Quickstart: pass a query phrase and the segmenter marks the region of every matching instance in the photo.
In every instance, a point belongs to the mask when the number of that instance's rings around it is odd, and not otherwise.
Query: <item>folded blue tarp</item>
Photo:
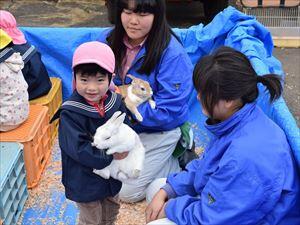
[[[185,29],[173,29],[181,40],[194,65],[201,57],[223,45],[230,46],[244,53],[250,60],[256,71],[259,75],[270,73],[275,73],[284,76],[280,62],[272,56],[273,43],[269,31],[252,17],[243,14],[230,6],[222,12],[218,14],[210,24],[204,27],[202,24]],[[76,47],[85,42],[89,41],[96,40],[99,33],[103,28],[35,28],[23,27],[22,29],[30,43],[34,44],[42,55],[42,59],[45,64],[50,75],[62,79],[63,87],[63,98],[65,99],[72,93],[72,78],[71,65],[73,53]],[[260,106],[268,116],[280,126],[285,132],[299,166],[300,168],[300,133],[295,121],[282,98],[270,105],[268,101],[268,95],[263,91],[263,87],[260,85],[260,96],[258,100]],[[190,106],[190,120],[194,125],[197,146],[205,146],[209,139],[210,135],[203,125],[205,118],[201,113],[200,106],[196,99],[195,90],[189,102]]]

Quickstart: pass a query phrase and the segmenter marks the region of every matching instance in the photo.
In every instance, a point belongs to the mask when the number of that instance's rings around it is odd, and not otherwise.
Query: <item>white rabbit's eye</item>
[[[145,91],[145,88],[143,87],[140,89],[143,91]]]
[[[110,138],[111,137],[106,137],[105,140],[109,140]]]

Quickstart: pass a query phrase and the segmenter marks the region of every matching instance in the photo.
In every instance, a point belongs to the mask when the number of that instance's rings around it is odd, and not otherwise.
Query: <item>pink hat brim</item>
[[[27,42],[23,33],[17,28],[13,28],[15,29],[9,28],[11,29],[5,29],[5,30],[8,34],[13,40],[13,43],[18,45],[25,44]]]

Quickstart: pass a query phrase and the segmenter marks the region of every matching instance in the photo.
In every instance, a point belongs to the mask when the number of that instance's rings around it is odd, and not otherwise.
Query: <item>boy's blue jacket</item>
[[[60,118],[59,131],[59,144],[61,149],[62,161],[62,182],[65,187],[65,192],[67,198],[76,202],[89,202],[103,199],[110,196],[114,196],[121,190],[121,182],[112,178],[109,179],[105,179],[93,173],[93,168],[98,169],[102,169],[109,165],[113,159],[112,155],[106,155],[105,150],[100,150],[92,146],[93,137],[98,127],[102,125],[112,116],[114,112],[119,111],[126,112],[125,106],[122,101],[120,95],[108,91],[108,97],[105,101],[105,118],[101,117],[95,108],[87,103],[84,98],[75,91],[68,100],[64,102],[59,111],[54,116],[52,120],[59,117]]]
[[[140,132],[153,132],[170,130],[180,126],[188,120],[188,102],[192,89],[192,73],[193,67],[191,62],[183,47],[173,35],[169,44],[164,51],[158,64],[150,75],[144,74],[139,74],[137,71],[142,64],[146,53],[145,44],[137,55],[128,71],[129,74],[142,79],[148,81],[153,91],[153,98],[156,103],[156,108],[152,109],[148,102],[140,105],[138,110],[143,117],[143,121],[137,125],[134,126],[135,131]],[[99,36],[98,41],[107,43],[106,38],[111,29],[106,29]],[[116,85],[123,85],[119,75],[117,74],[114,80]],[[131,83],[131,79],[126,76],[125,84]]]
[[[165,211],[168,218],[178,224],[183,225],[188,224],[235,225],[251,224],[256,225],[264,224],[273,225],[278,224],[283,225],[300,225],[300,200],[299,177],[290,148],[283,131],[263,113],[259,107],[252,103],[245,106],[228,119],[218,124],[206,126],[215,136],[205,152],[203,158],[195,160],[188,164],[187,171],[176,174],[172,174],[168,177],[167,182],[175,192],[178,197],[168,200]]]

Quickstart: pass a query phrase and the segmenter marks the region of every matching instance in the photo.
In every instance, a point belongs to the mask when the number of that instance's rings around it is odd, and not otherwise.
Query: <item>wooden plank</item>
[[[300,46],[300,37],[294,37],[296,38],[288,37],[273,37],[274,46],[278,47],[282,47],[299,48]]]

